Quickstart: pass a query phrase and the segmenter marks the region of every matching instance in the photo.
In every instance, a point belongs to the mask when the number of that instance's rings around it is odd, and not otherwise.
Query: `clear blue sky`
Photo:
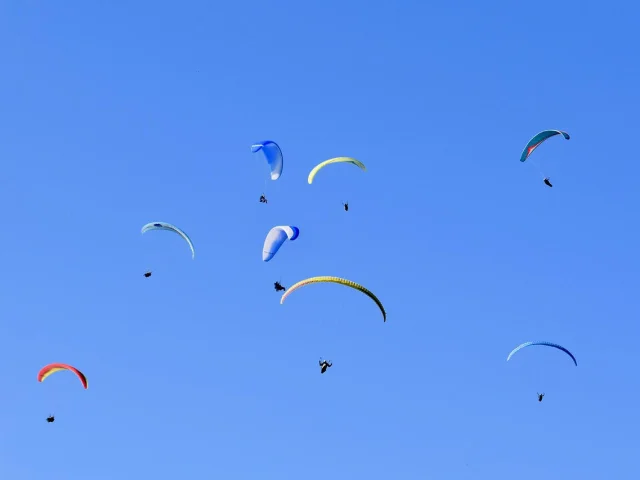
[[[638,163],[638,6],[633,2],[395,2],[347,1],[15,2],[0,5],[0,198],[3,221],[0,336],[5,369],[1,396],[0,476],[3,480],[254,479],[298,480],[539,479],[623,480],[640,478],[638,355]],[[314,274],[342,276],[364,284],[378,295],[389,313],[385,324],[374,304],[358,292],[332,285],[312,286],[295,293],[281,306],[272,282],[288,285]],[[534,166],[518,162],[521,149],[536,132],[547,128],[568,130],[572,139],[552,138],[533,154],[555,185],[549,190]],[[281,179],[272,183],[260,156],[250,154],[251,142],[273,138],[284,148],[285,164]],[[278,224],[298,225],[302,234],[267,264],[260,260],[266,231]],[[48,362],[69,362],[87,373],[90,388],[84,392],[74,375],[61,373],[40,384],[36,372]],[[188,231],[196,246],[195,262],[182,239],[165,231],[139,235],[142,224],[160,219]],[[343,154],[363,160],[369,171],[341,164],[321,171],[312,187],[305,180],[310,169],[322,160]],[[532,348],[505,362],[510,349],[528,340],[552,340],[572,349],[580,365],[554,349]],[[333,359],[334,368],[320,376],[318,357]],[[270,204],[257,202],[264,190]]]

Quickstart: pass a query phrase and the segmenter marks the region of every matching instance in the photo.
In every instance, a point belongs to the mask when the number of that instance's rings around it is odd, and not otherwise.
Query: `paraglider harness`
[[[320,358],[319,363],[319,365],[321,369],[321,374],[325,373],[327,369],[331,367],[332,365],[333,364],[329,361],[325,361]]]
[[[51,423],[55,421],[55,417],[53,415],[49,415],[51,416],[47,417],[46,421],[49,423]]]
[[[266,197],[264,194],[260,196],[260,200],[259,201],[260,203],[264,203],[267,204],[268,202]]]
[[[275,291],[277,292],[280,291],[286,291],[286,288],[279,283],[281,282],[274,282]]]

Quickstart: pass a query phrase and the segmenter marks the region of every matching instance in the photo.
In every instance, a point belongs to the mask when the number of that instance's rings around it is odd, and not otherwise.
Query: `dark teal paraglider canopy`
[[[557,130],[545,130],[535,135],[527,144],[525,148],[522,153],[520,160],[522,162],[526,161],[527,159],[536,148],[546,140],[554,136],[559,135],[563,135],[566,140],[569,140],[570,138],[569,134],[563,131]]]

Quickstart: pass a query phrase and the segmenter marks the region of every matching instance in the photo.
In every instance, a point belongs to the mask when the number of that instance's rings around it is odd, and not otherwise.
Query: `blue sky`
[[[638,164],[634,140],[638,134],[637,6],[632,2],[475,2],[329,2],[3,2],[0,8],[0,199],[3,211],[0,339],[5,366],[0,439],[0,478],[14,480],[210,479],[504,479],[637,479],[639,389],[635,346],[638,335]],[[331,285],[309,286],[280,305],[273,281],[288,285],[312,275],[338,275],[366,285],[380,297],[389,315],[385,324],[374,304],[356,291]],[[569,131],[570,142],[555,136],[533,154],[555,187],[548,189],[536,167],[518,162],[521,149],[536,132],[549,128]],[[278,141],[286,155],[282,178],[271,182],[260,156],[249,153],[252,142],[266,139]],[[267,264],[261,261],[262,242],[270,227],[283,224],[297,225],[302,233]],[[38,384],[36,372],[49,362],[69,362],[87,373],[89,390],[83,391],[74,375],[61,373]],[[160,219],[187,230],[196,245],[195,262],[180,237],[162,231],[139,235],[142,224]],[[548,339],[566,346],[578,357],[578,368],[562,352],[538,347],[522,351],[507,364],[506,356],[519,342]],[[305,176],[319,161],[346,154],[366,163],[367,173],[345,164],[325,168],[310,187]],[[321,355],[334,361],[334,368],[320,376],[316,362]],[[264,190],[270,204],[257,202]]]

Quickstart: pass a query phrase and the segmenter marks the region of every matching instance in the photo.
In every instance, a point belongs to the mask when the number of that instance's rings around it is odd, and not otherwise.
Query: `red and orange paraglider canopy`
[[[44,381],[47,377],[59,371],[66,370],[73,372],[80,380],[84,388],[87,389],[88,385],[87,379],[83,373],[74,367],[70,365],[62,363],[53,363],[45,366],[38,372],[37,379],[40,382]]]

